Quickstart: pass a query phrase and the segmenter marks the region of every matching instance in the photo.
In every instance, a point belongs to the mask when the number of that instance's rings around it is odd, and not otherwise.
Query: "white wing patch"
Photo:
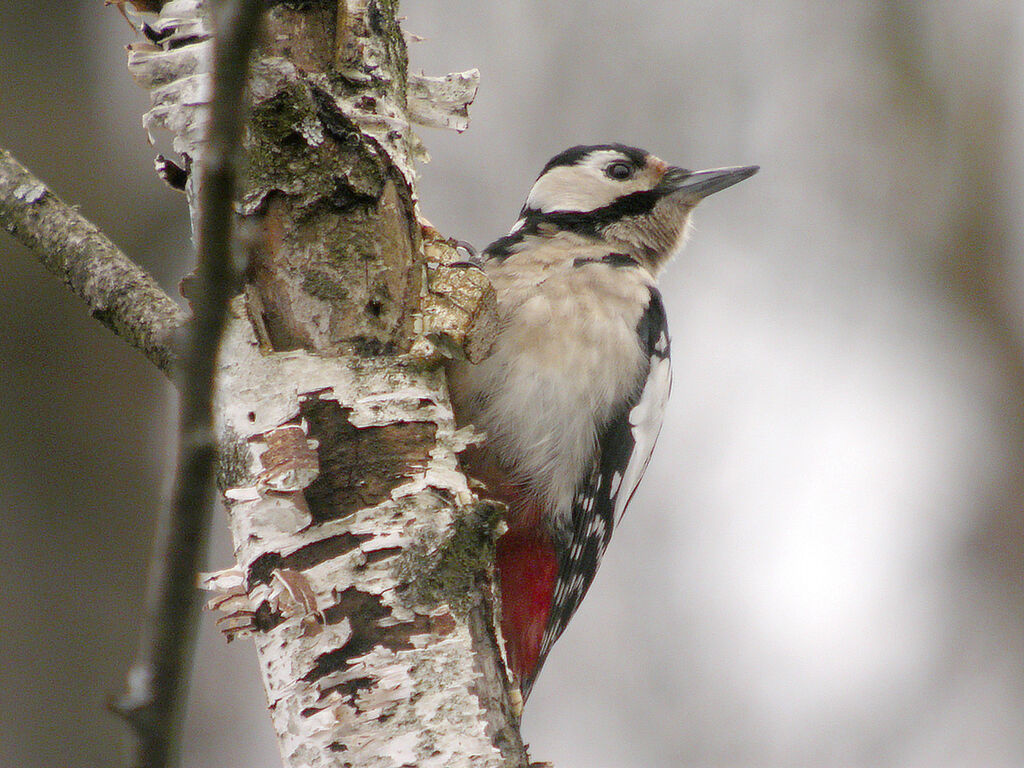
[[[664,356],[653,356],[647,378],[638,403],[629,413],[630,430],[635,442],[634,448],[621,481],[621,489],[616,486],[615,515],[616,524],[620,521],[628,504],[636,490],[648,465],[661,428],[666,407],[671,388],[671,361],[667,354],[668,344],[667,332],[662,330],[654,350]]]
[[[590,586],[612,534],[640,481],[649,462],[661,425],[671,385],[668,331],[660,296],[652,287],[650,303],[637,328],[639,339],[649,362],[643,385],[607,425],[599,441],[599,449],[587,478],[578,486],[573,499],[571,528],[554,534],[566,536],[567,540],[559,547],[559,570],[536,673],[551,646],[562,633]],[[524,681],[523,692],[529,692],[531,681]]]

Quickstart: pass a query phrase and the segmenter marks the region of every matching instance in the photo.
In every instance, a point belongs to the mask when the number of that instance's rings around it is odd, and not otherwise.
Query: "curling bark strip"
[[[226,634],[254,637],[285,766],[507,766],[527,764],[494,628],[493,544],[501,517],[477,502],[457,467],[456,453],[471,436],[455,431],[442,372],[413,349],[421,296],[427,295],[412,163],[422,152],[407,115],[405,49],[393,2],[345,0],[339,3],[269,4],[266,43],[252,66],[250,119],[246,134],[247,181],[236,205],[249,259],[241,294],[233,300],[217,376],[216,430],[221,456],[220,482],[228,508],[238,566],[210,577]],[[139,82],[152,89],[154,105],[145,118],[148,129],[169,128],[186,167],[198,151],[208,89],[209,29],[197,0],[173,0],[149,26],[146,42],[131,47],[128,65]],[[460,114],[476,89],[473,76],[454,76],[418,85],[417,112],[435,123],[464,127]],[[444,103],[427,110],[430,91],[443,85]],[[191,204],[197,198],[194,177],[185,186]]]

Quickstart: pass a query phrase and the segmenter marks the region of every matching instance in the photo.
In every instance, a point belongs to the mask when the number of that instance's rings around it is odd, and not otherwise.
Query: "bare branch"
[[[230,256],[236,156],[243,124],[242,97],[250,56],[256,41],[262,4],[260,0],[228,0],[219,5],[218,31],[214,43],[214,83],[205,143],[199,162],[198,262],[193,321],[182,360],[178,463],[170,509],[156,553],[156,575],[140,658],[129,676],[129,691],[118,707],[140,736],[136,765],[151,768],[166,766],[175,756],[186,695],[189,665],[195,640],[199,609],[197,571],[214,502],[213,472],[216,453],[212,409],[214,374],[228,303],[235,285]]]
[[[150,275],[133,262],[94,225],[62,201],[5,150],[0,149],[0,225],[36,253],[45,267],[85,301],[92,315],[142,353],[161,370],[169,373],[173,358],[172,341],[175,333],[184,323],[186,314],[158,285]]]

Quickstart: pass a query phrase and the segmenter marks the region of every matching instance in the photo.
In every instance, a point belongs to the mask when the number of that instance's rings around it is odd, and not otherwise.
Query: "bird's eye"
[[[633,166],[625,162],[613,162],[606,167],[606,173],[610,178],[618,180],[624,180],[630,178],[633,174]]]

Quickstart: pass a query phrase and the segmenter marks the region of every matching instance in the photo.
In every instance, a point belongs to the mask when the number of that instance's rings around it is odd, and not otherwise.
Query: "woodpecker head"
[[[701,171],[691,171],[669,165],[643,150],[619,144],[575,146],[553,157],[546,165],[530,191],[518,221],[509,235],[487,249],[494,255],[513,253],[526,236],[554,237],[564,233],[606,241],[656,273],[684,241],[690,213],[701,199],[747,178],[757,172],[758,166],[732,167]]]

